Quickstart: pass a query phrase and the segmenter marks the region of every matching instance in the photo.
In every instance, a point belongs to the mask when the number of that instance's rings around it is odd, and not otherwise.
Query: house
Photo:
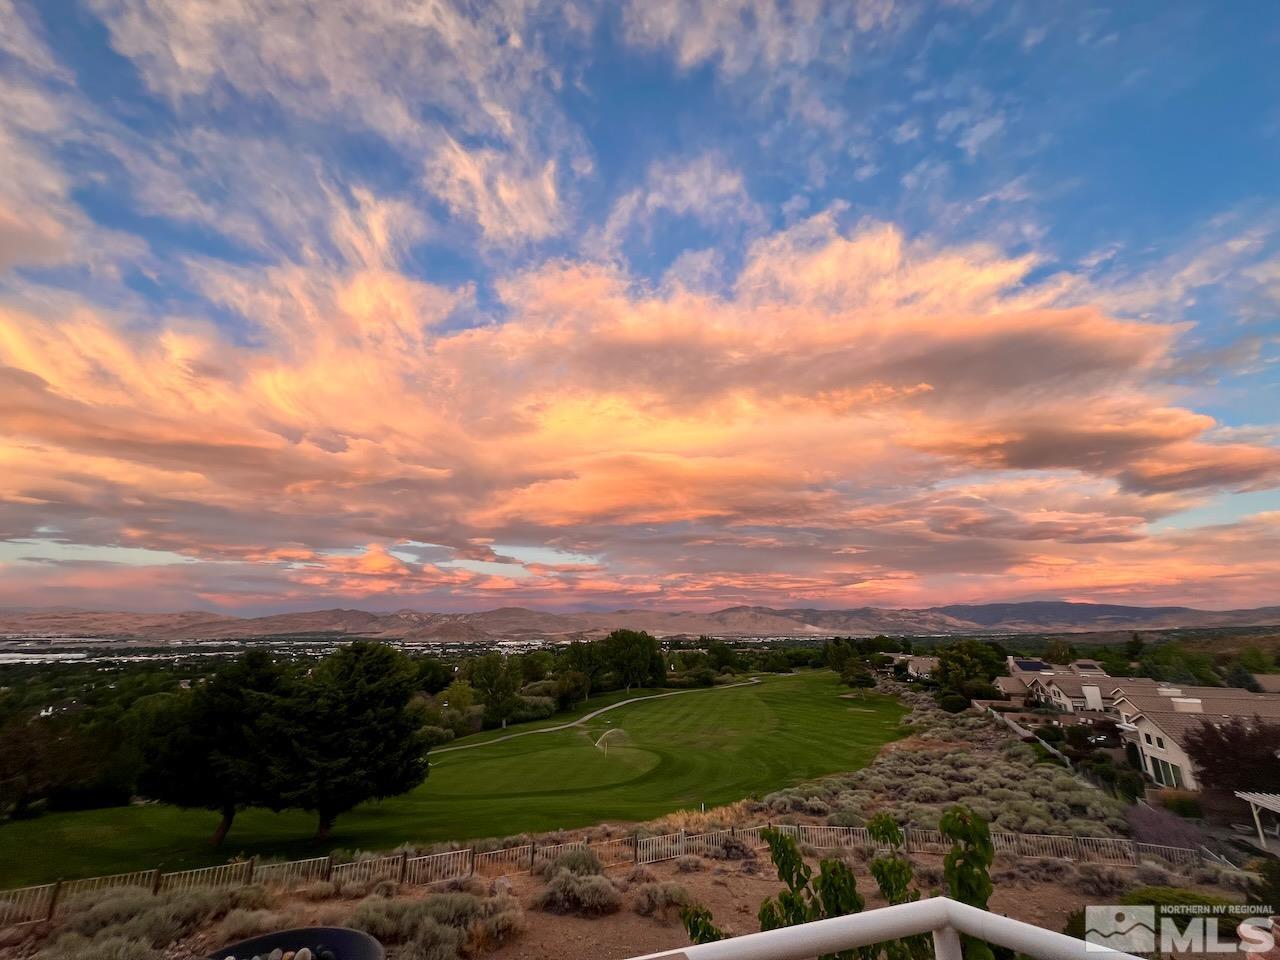
[[[1039,668],[1032,671],[1020,672],[1020,678],[1027,684],[1026,700],[1053,706],[1065,712],[1084,710],[1103,711],[1109,701],[1108,692],[1113,684],[1123,679],[1110,677],[1102,666],[1094,660],[1078,660],[1066,665],[1049,664],[1047,669]]]
[[[1125,739],[1136,746],[1143,771],[1160,785],[1198,791],[1202,786],[1193,762],[1184,746],[1189,732],[1199,729],[1205,723],[1219,723],[1238,718],[1280,721],[1280,695],[1252,693],[1241,689],[1197,686],[1176,687],[1165,685],[1154,690],[1132,691],[1117,691],[1113,710],[1121,717],[1118,726]]]
[[[907,659],[907,672],[909,676],[924,679],[931,677],[938,667],[940,662],[938,657],[930,656],[913,656]]]

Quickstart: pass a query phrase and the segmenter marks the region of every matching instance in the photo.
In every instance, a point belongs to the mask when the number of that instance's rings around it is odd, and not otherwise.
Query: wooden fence
[[[336,864],[328,857],[259,865],[253,860],[179,872],[141,871],[0,891],[0,926],[51,920],[79,896],[110,888],[132,887],[156,893],[258,883],[279,891],[293,890],[313,882],[372,883],[384,880],[426,886],[477,876],[488,878],[530,873],[538,862],[551,862],[570,849],[590,849],[605,866],[664,862],[684,856],[715,856],[730,838],[759,851],[767,845],[761,833],[769,824],[692,834],[681,833],[645,837],[637,835],[596,842],[580,841],[548,845],[525,844],[480,852],[468,848],[415,858],[405,853]],[[1200,862],[1202,855],[1194,849],[1145,844],[1127,839],[991,832],[994,850],[1013,856],[1056,859],[1123,866],[1153,859],[1178,868]],[[862,827],[778,824],[774,827],[805,845],[825,851],[857,847],[872,851],[883,850]],[[937,829],[904,829],[904,848],[907,853],[943,854],[952,846]]]

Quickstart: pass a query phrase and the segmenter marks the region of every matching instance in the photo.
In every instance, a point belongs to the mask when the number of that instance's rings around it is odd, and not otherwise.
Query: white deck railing
[[[844,917],[835,918],[637,957],[632,960],[802,960],[920,934],[932,934],[936,960],[962,960],[961,933],[1018,951],[1038,960],[1085,960],[1087,951],[1088,960],[1139,960],[1129,955],[992,913],[940,896],[905,904],[890,906]]]

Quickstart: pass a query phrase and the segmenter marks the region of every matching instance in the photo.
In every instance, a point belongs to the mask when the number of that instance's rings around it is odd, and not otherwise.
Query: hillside
[[[1208,611],[1176,606],[1148,607],[1049,601],[942,606],[924,609],[860,608],[842,610],[796,609],[738,606],[711,612],[640,610],[563,614],[512,607],[469,613],[440,613],[403,610],[385,614],[351,609],[331,609],[246,618],[199,612],[164,614],[66,610],[0,610],[0,635],[152,639],[226,639],[330,633],[424,642],[484,643],[505,640],[594,637],[620,627],[648,630],[656,635],[780,636],[873,635],[947,635],[1111,631],[1280,624],[1280,607],[1227,611]]]

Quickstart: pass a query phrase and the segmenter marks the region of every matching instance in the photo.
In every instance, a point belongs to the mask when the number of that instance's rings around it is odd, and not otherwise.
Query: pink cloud
[[[398,266],[405,238],[419,228],[395,204],[361,194],[333,215],[346,266],[307,261],[248,271],[207,262],[191,266],[206,294],[250,324],[251,336],[233,342],[218,328],[183,319],[144,324],[83,302],[68,310],[0,307],[0,527],[8,538],[55,536],[72,543],[169,551],[193,562],[157,567],[10,564],[0,598],[117,590],[118,599],[165,587],[174,595],[233,605],[318,598],[403,598],[429,604],[635,602],[910,603],[1037,594],[1180,600],[1211,583],[1213,605],[1262,600],[1260,545],[1274,541],[1274,522],[1258,519],[1210,532],[1152,533],[1149,523],[1200,503],[1209,491],[1264,488],[1280,482],[1280,452],[1262,440],[1215,441],[1217,424],[1164,379],[1184,327],[1115,317],[1097,307],[1056,305],[1062,281],[1031,282],[1035,257],[1007,257],[987,245],[935,249],[881,223],[842,233],[827,213],[755,242],[730,294],[715,297],[676,286],[655,292],[598,263],[550,261],[502,283],[503,317],[463,328],[451,323],[473,294],[408,278]],[[518,562],[497,545],[550,547],[593,558],[591,563]],[[509,577],[467,567],[478,562],[511,566]],[[411,562],[416,543],[437,553]]]

